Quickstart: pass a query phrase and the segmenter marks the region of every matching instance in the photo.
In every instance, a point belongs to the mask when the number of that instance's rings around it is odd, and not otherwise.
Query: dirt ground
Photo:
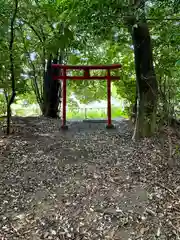
[[[8,137],[1,133],[0,140],[0,239],[5,240],[38,240],[42,239],[63,240],[67,239],[78,240],[97,240],[101,239],[122,240],[148,239],[152,240],[159,239],[166,240],[180,239],[180,140],[171,129],[165,129],[155,137],[151,139],[144,139],[136,143],[131,140],[132,131],[127,120],[120,120],[116,122],[116,129],[106,130],[103,123],[70,122],[68,131],[60,131],[60,121],[47,119],[42,117],[22,118],[15,117],[12,122],[16,132]]]

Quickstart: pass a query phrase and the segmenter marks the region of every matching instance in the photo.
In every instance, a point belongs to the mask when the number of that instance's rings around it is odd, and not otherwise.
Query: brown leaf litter
[[[70,122],[69,130],[65,132],[60,131],[60,121],[43,118],[12,118],[16,132],[8,137],[1,135],[0,140],[0,239],[5,240],[36,240],[43,239],[62,240],[69,239],[78,240],[109,239],[113,240],[158,239],[166,240],[180,239],[180,150],[180,141],[171,129],[165,130],[152,139],[144,139],[136,143],[131,140],[131,131],[126,120],[116,121],[116,130],[105,130],[104,124],[76,122]]]

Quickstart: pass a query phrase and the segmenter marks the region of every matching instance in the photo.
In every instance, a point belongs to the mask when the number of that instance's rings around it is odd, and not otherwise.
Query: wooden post
[[[66,124],[66,83],[67,79],[66,72],[66,68],[63,68],[63,76],[64,74],[63,83],[63,92],[62,96],[63,94],[62,104],[63,102],[62,106],[63,110],[62,108],[62,114],[63,112],[62,117],[62,122],[61,129],[66,130],[68,129],[68,126]]]
[[[107,115],[108,119],[106,128],[109,129],[114,128],[113,124],[112,126],[111,111],[111,78],[110,71],[108,68],[107,73]]]

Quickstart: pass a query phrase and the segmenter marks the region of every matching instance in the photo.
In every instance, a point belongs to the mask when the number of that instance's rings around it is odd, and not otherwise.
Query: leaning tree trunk
[[[9,46],[10,58],[10,69],[11,77],[12,91],[11,96],[9,100],[8,102],[7,100],[7,135],[11,134],[10,133],[10,129],[11,113],[11,106],[13,103],[16,96],[15,81],[15,77],[14,60],[14,54],[13,50],[14,40],[14,26],[18,10],[18,0],[15,0],[15,7],[13,15],[11,19],[10,30],[10,42]],[[8,98],[5,99],[8,100]]]
[[[58,117],[58,109],[60,104],[61,90],[61,83],[57,80],[53,80],[52,78],[52,74],[58,75],[59,71],[58,69],[53,70],[51,66],[52,63],[58,63],[58,53],[56,57],[53,60],[52,62],[52,56],[50,56],[48,60],[46,74],[45,73],[44,84],[43,92],[44,98],[43,115],[47,117],[56,118]]]
[[[137,102],[137,113],[134,134],[133,139],[137,139],[141,137],[146,137],[150,136],[155,132],[156,122],[157,99],[158,97],[158,86],[154,68],[153,63],[153,59],[151,41],[150,35],[148,27],[146,23],[138,23],[133,26],[132,36],[133,40],[135,60],[136,79],[137,83],[137,91],[138,95]]]

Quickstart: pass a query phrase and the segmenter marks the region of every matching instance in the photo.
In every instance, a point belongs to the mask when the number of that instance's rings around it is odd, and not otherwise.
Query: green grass
[[[69,109],[69,111],[67,113],[67,118],[68,120],[73,119],[79,119],[77,120],[86,119],[98,119],[100,118],[105,119],[107,118],[106,109],[102,109],[98,108],[100,109],[76,109],[78,110],[72,109],[73,110]],[[127,115],[118,108],[113,107],[112,110],[112,118],[124,117],[127,118]]]
[[[69,108],[67,112],[67,118],[68,120],[75,119],[79,120],[88,119],[106,119],[107,117],[107,110],[104,108],[96,108],[98,109],[90,108],[81,108],[83,109],[77,108]],[[16,105],[16,107],[14,107],[14,114],[18,116],[36,116],[41,115],[39,108],[34,108],[24,107]],[[120,108],[112,106],[112,118],[124,117],[127,118],[127,116]]]

